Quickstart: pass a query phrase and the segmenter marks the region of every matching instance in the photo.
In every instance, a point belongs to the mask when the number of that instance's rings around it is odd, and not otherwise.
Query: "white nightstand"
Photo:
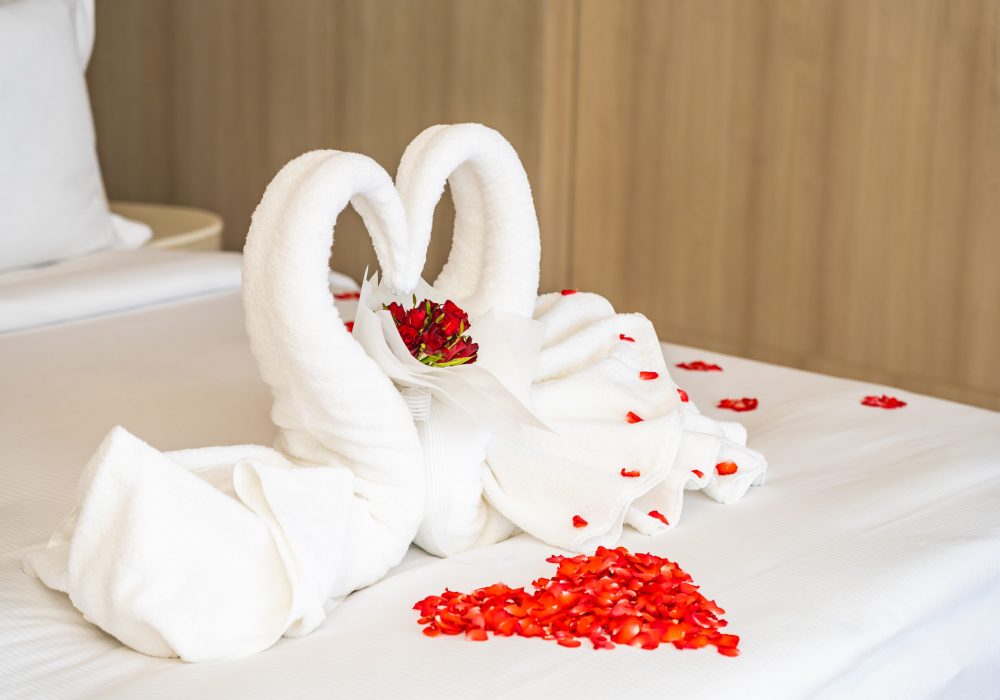
[[[222,250],[222,241],[223,219],[213,212],[195,208],[173,205],[112,201],[109,208],[116,214],[145,223],[153,230],[153,237],[147,245],[151,247],[165,249],[205,250]]]

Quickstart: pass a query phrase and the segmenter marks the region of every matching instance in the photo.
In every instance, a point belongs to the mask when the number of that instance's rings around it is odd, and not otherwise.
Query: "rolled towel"
[[[325,151],[305,154],[284,167],[268,187],[252,221],[244,257],[244,301],[250,344],[274,396],[273,418],[280,432],[274,449],[256,446],[216,447],[161,453],[119,427],[111,431],[86,467],[80,481],[78,507],[45,547],[30,552],[24,566],[50,587],[66,592],[85,617],[132,648],[147,654],[196,661],[242,656],[267,648],[283,635],[304,635],[317,627],[336,603],[353,590],[373,583],[402,558],[419,522],[424,500],[419,438],[402,397],[344,329],[329,293],[328,262],[334,221],[350,200],[364,219],[391,283],[407,287],[411,282],[395,276],[408,249],[404,211],[389,177],[376,163],[361,155]]]
[[[553,545],[578,550],[616,541],[625,522],[648,534],[673,526],[679,520],[685,488],[701,488],[722,502],[732,502],[761,477],[767,462],[745,446],[745,433],[701,416],[689,401],[682,401],[665,365],[659,343],[651,323],[639,314],[617,314],[606,299],[590,294],[547,295],[536,299],[540,249],[537,222],[526,175],[514,150],[498,133],[480,125],[465,124],[427,128],[406,148],[395,181],[406,208],[413,245],[410,278],[420,273],[430,235],[433,211],[447,181],[451,188],[456,212],[453,246],[447,264],[432,288],[469,309],[475,331],[475,313],[496,307],[536,319],[544,328],[540,354],[518,356],[533,372],[532,386],[512,385],[511,390],[524,398],[554,433],[528,428],[516,440],[474,429],[462,415],[432,414],[420,427],[427,471],[427,510],[415,542],[432,553],[446,555],[502,539],[518,527]],[[716,477],[713,460],[724,456],[742,461],[738,477]],[[643,420],[627,422],[629,413]]]
[[[476,320],[491,312],[530,320],[538,288],[540,248],[538,225],[527,176],[513,147],[497,132],[479,124],[437,125],[423,131],[405,150],[397,173],[396,186],[406,211],[412,248],[404,277],[417,279],[423,270],[433,222],[433,213],[447,183],[450,187],[456,210],[452,248],[445,266],[432,288],[441,297],[458,301],[472,319],[472,333],[476,333]],[[426,418],[417,423],[425,455],[427,500],[424,519],[414,541],[428,552],[445,556],[510,537],[515,527],[483,500],[480,470],[492,433],[457,407],[435,400]],[[536,348],[518,356],[519,371],[510,372],[510,358],[491,356],[490,343],[481,344],[479,364],[493,371],[513,395],[527,400]]]

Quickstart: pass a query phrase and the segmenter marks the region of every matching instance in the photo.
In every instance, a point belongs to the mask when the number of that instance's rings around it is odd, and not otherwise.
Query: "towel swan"
[[[579,551],[616,542],[625,523],[652,535],[678,523],[685,489],[699,488],[723,503],[739,499],[752,483],[761,483],[767,462],[746,446],[746,431],[738,424],[717,422],[700,415],[670,378],[653,325],[641,314],[618,314],[602,296],[583,293],[537,295],[540,256],[539,229],[527,177],[514,149],[497,132],[478,124],[430,126],[405,149],[395,181],[405,207],[413,244],[410,277],[420,274],[431,233],[433,211],[448,182],[456,210],[452,251],[433,287],[472,312],[494,307],[537,320],[543,327],[542,350],[534,357],[521,358],[529,366],[530,386],[507,386],[526,399],[554,433],[528,428],[515,440],[492,435],[451,416],[434,416],[420,427],[427,472],[427,509],[415,542],[428,551],[443,556],[503,539],[519,528],[555,546]],[[725,458],[740,462],[739,474],[720,481],[713,467]]]
[[[379,579],[404,556],[422,515],[423,481],[417,433],[403,399],[343,327],[328,288],[328,262],[334,221],[350,201],[364,219],[388,282],[400,288],[413,286],[400,263],[409,249],[403,208],[389,176],[373,160],[357,154],[317,150],[291,161],[270,183],[252,219],[244,257],[244,306],[251,347],[274,398],[272,417],[280,432],[274,448],[255,446],[216,447],[161,453],[121,428],[112,429],[83,471],[78,490],[78,507],[45,547],[30,553],[24,566],[50,587],[65,592],[86,618],[127,645],[146,654],[195,661],[243,656],[269,647],[283,635],[305,635],[320,624],[336,600]]]

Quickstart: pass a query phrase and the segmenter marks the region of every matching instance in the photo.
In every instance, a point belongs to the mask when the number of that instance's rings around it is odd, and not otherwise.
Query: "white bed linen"
[[[237,253],[214,253],[149,249],[104,251],[41,267],[12,271],[0,274],[0,334],[62,323],[238,288],[240,284],[241,256]]]
[[[108,428],[119,423],[160,449],[271,440],[270,400],[246,345],[238,293],[229,293],[0,338],[0,626],[0,698],[90,697],[99,698],[444,697],[660,697],[998,697],[1000,668],[1000,414],[901,392],[910,405],[896,412],[860,406],[860,398],[884,388],[668,345],[668,361],[717,360],[724,373],[675,372],[679,382],[710,416],[731,419],[733,414],[711,408],[720,397],[758,396],[760,409],[737,416],[750,429],[751,445],[769,456],[769,484],[729,507],[690,493],[682,526],[654,539],[626,534],[625,546],[674,558],[727,610],[732,632],[742,635],[742,657],[729,659],[710,651],[567,648],[533,639],[493,639],[484,643],[422,635],[411,607],[416,600],[447,587],[463,590],[501,580],[519,586],[547,573],[551,548],[525,536],[441,561],[415,550],[388,579],[352,595],[313,635],[283,640],[263,654],[235,661],[192,665],[141,656],[86,623],[63,597],[20,571],[23,547],[44,541],[72,504],[77,474]]]

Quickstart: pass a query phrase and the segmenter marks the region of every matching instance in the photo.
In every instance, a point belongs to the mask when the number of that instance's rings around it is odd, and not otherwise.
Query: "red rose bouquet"
[[[414,307],[406,311],[397,301],[382,307],[390,313],[401,338],[413,357],[423,364],[434,367],[449,367],[474,363],[477,358],[478,346],[466,332],[470,327],[467,313],[450,300],[438,304],[426,299],[417,304],[414,296]]]

